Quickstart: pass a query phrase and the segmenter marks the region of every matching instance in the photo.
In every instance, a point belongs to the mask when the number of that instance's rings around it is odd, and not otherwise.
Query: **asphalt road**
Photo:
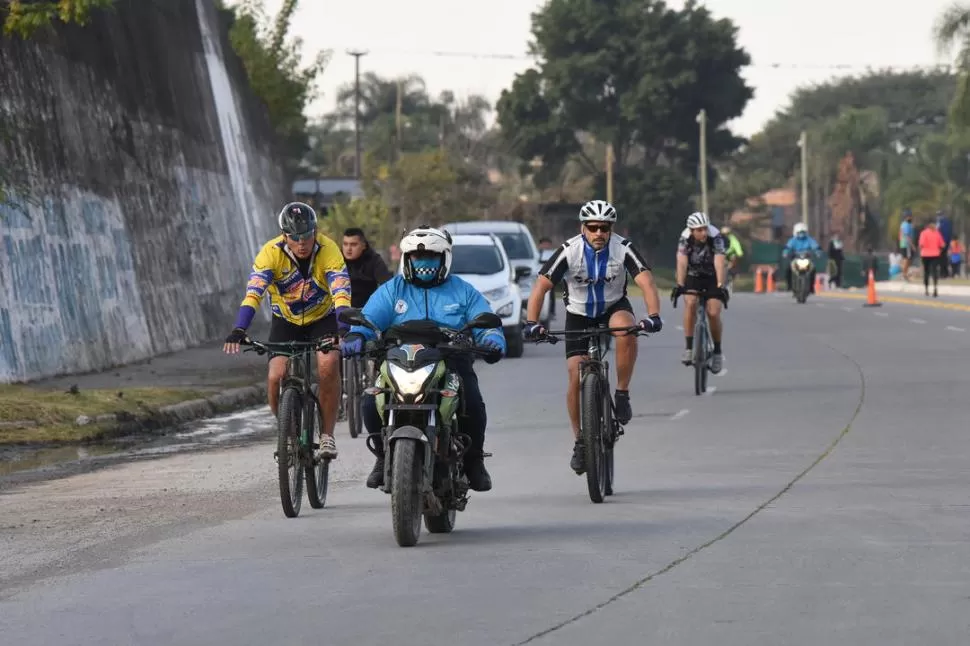
[[[892,304],[867,309],[859,302],[819,297],[802,306],[781,295],[736,295],[726,316],[725,373],[710,380],[711,394],[694,396],[690,371],[677,363],[684,334],[676,328],[683,310],[665,307],[666,330],[642,342],[633,388],[635,417],[618,447],[616,495],[600,506],[589,503],[584,480],[567,469],[571,445],[564,407],[562,346],[527,347],[525,358],[480,368],[489,409],[492,492],[474,494],[453,535],[423,535],[417,548],[397,548],[390,529],[389,497],[361,485],[370,456],[341,429],[341,467],[326,510],[305,509],[297,520],[283,518],[276,496],[270,445],[166,458],[4,492],[0,514],[17,513],[0,524],[8,574],[0,585],[0,633],[7,644],[263,645],[272,643],[342,645],[456,643],[466,646],[627,644],[810,645],[965,644],[970,634],[970,552],[967,352],[970,348],[970,313]]]

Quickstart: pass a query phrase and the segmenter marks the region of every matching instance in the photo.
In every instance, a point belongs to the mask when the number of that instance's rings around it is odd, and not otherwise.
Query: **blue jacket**
[[[492,311],[485,297],[467,282],[456,276],[450,276],[440,285],[429,288],[418,287],[407,282],[403,275],[399,274],[380,286],[368,300],[362,311],[365,318],[383,332],[394,325],[414,320],[431,320],[444,327],[457,330],[479,314]],[[499,328],[472,330],[476,344],[483,344],[486,340],[500,346],[504,355],[507,349],[503,331]],[[349,332],[361,334],[365,339],[375,339],[375,333],[362,326],[353,326]]]
[[[787,243],[783,251],[784,257],[803,251],[814,251],[817,255],[821,250],[817,242],[810,236],[801,239],[794,235]]]

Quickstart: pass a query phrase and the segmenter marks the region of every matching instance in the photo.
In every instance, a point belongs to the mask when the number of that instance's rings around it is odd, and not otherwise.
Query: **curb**
[[[161,407],[157,410],[141,414],[120,413],[100,415],[93,417],[82,415],[75,420],[75,426],[83,426],[91,424],[103,424],[108,426],[103,431],[85,440],[85,442],[98,441],[130,434],[172,427],[187,422],[233,412],[266,403],[266,384],[255,384],[250,386],[225,390],[204,398],[186,401]]]

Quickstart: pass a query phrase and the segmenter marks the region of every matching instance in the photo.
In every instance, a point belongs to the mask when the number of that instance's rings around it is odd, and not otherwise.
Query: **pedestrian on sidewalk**
[[[834,271],[830,272],[829,281],[829,287],[835,286],[841,288],[842,286],[842,276],[844,257],[844,245],[839,232],[835,231],[829,243],[828,248],[828,253],[829,261],[833,266]]]
[[[929,221],[921,232],[919,238],[919,246],[923,269],[923,275],[925,295],[929,296],[929,280],[932,273],[933,285],[933,297],[938,297],[937,286],[941,261],[944,260],[943,254],[946,244],[936,225],[936,221]]]
[[[951,275],[955,278],[960,276],[961,267],[965,253],[964,247],[960,239],[954,238],[949,246],[951,270],[952,269]]]
[[[915,254],[914,233],[912,221],[912,214],[910,209],[906,208],[902,212],[903,218],[899,231],[899,249],[902,256],[901,271],[904,281],[909,282],[909,271],[912,260]]]

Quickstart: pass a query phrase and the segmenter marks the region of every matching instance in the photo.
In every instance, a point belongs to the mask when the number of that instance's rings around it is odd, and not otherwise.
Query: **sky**
[[[532,61],[525,55],[530,37],[530,15],[546,2],[540,0],[367,0],[302,0],[290,30],[303,39],[307,57],[323,49],[333,49],[333,57],[318,83],[321,95],[306,111],[311,118],[333,110],[338,89],[354,80],[354,58],[346,53],[349,49],[369,52],[360,59],[362,73],[369,70],[387,78],[419,73],[433,96],[444,90],[452,90],[459,98],[479,93],[493,102]],[[750,55],[753,63],[742,72],[755,94],[742,115],[728,125],[741,136],[753,135],[779,110],[783,109],[794,89],[836,77],[862,73],[868,68],[915,68],[950,63],[949,57],[938,55],[931,35],[935,20],[953,0],[924,0],[918,3],[888,0],[710,0],[703,2],[716,18],[731,18],[739,28],[738,42]],[[265,7],[274,15],[282,0],[266,0]],[[681,9],[683,1],[669,0],[668,5]]]

